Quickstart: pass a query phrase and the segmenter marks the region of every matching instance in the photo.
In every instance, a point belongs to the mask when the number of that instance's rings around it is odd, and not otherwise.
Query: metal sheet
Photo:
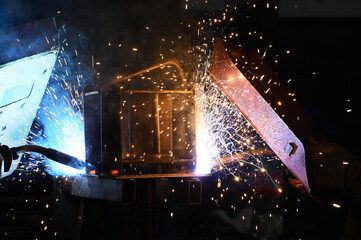
[[[71,194],[74,196],[89,198],[99,199],[103,200],[116,201],[120,202],[122,199],[122,194],[123,182],[114,180],[106,179],[99,179],[95,177],[89,176],[90,177],[84,176],[80,176],[73,179],[71,190]]]
[[[305,162],[305,151],[302,143],[294,134],[277,114],[262,97],[256,89],[251,84],[232,61],[228,55],[221,39],[217,39],[208,72],[214,82],[229,99],[240,111],[274,152],[282,161],[286,166],[303,184],[310,193],[310,189],[307,177]]]
[[[57,50],[46,52],[12,62],[6,64],[0,67],[0,143],[12,147],[14,147],[26,144],[26,139],[29,133],[30,128],[36,115],[37,111],[45,90],[57,57]],[[19,160],[15,160],[9,172],[0,174],[1,177],[5,177],[11,174],[17,167]]]

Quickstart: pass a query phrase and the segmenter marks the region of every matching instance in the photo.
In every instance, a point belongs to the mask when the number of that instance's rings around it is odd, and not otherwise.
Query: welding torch
[[[35,145],[24,145],[17,147],[11,148],[5,145],[0,145],[0,168],[5,168],[0,172],[8,172],[11,167],[12,161],[18,159],[20,153],[29,152],[33,152],[41,154],[50,159],[62,164],[78,169],[84,169],[86,165],[85,162],[77,158],[51,148],[47,148]],[[0,176],[1,179],[1,173]]]

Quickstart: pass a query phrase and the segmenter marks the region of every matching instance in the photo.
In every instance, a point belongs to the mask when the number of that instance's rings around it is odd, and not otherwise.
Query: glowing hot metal
[[[294,175],[301,181],[309,193],[310,189],[307,177],[305,162],[305,151],[302,143],[293,133],[284,122],[262,97],[235,65],[228,55],[222,43],[221,39],[217,39],[208,72],[213,81],[220,89],[239,110],[255,129],[274,152]]]

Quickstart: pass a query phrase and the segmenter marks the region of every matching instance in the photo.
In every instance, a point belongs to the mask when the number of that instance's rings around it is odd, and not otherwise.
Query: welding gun
[[[50,159],[62,164],[78,169],[84,169],[86,165],[85,162],[77,158],[56,150],[51,148],[45,148],[40,146],[34,145],[25,145],[11,148],[5,145],[0,145],[0,166],[1,170],[0,175],[0,179],[2,178],[3,174],[9,172],[13,161],[19,158],[19,153],[30,152],[34,152],[39,153]]]

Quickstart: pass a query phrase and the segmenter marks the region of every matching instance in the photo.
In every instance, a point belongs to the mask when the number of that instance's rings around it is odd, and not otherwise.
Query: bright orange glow
[[[110,170],[110,174],[112,175],[116,175],[120,172],[118,170],[114,169],[115,170]]]

